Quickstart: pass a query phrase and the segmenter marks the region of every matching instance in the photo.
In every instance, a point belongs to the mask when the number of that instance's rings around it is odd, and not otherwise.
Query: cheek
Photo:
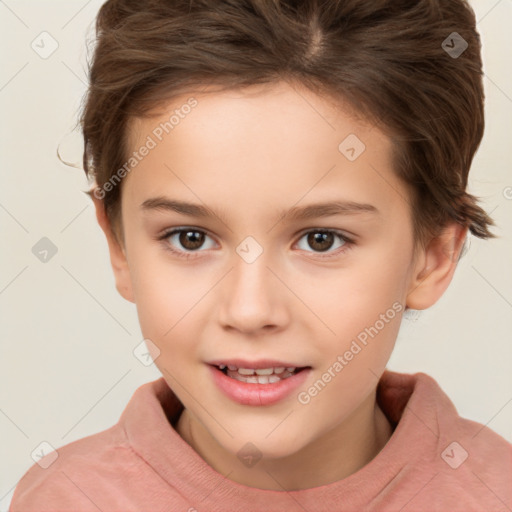
[[[300,407],[304,407],[307,414],[307,421],[315,422],[314,418],[323,418],[325,422],[323,427],[326,431],[346,420],[349,415],[358,408],[366,397],[373,391],[391,356],[399,329],[402,315],[403,307],[399,301],[392,303],[382,299],[376,300],[371,294],[345,303],[345,311],[337,309],[337,324],[333,315],[332,323],[337,334],[317,337],[318,342],[317,351],[322,357],[314,380],[301,390],[297,397]]]
[[[326,350],[330,345],[340,350],[361,333],[363,339],[365,330],[376,324],[382,334],[381,339],[394,337],[398,331],[403,304],[405,300],[404,292],[405,286],[404,266],[397,258],[393,264],[384,263],[376,257],[375,261],[360,261],[341,269],[330,269],[322,275],[317,275],[312,287],[312,279],[305,279],[294,286],[298,296],[307,298],[306,303],[311,311],[318,314],[314,317],[308,313],[307,318],[312,320],[311,326],[316,330],[323,329],[326,335],[321,337],[327,342]],[[382,329],[382,322],[386,324]]]
[[[201,345],[201,333],[203,329],[202,318],[208,317],[202,309],[201,299],[207,291],[204,286],[199,286],[192,281],[179,277],[179,272],[175,272],[171,275],[161,275],[156,268],[144,270],[139,280],[137,310],[141,331],[145,339],[149,339],[157,348],[157,356],[154,360],[155,364],[166,379],[171,386],[175,386],[175,378],[180,383],[187,382],[190,364],[195,363],[200,357],[199,352]]]
[[[138,316],[143,335],[158,345],[164,346],[172,339],[192,338],[191,333],[200,328],[202,299],[214,285],[215,279],[199,279],[196,273],[187,270],[185,265],[167,262],[164,254],[155,255],[155,251],[148,251],[140,250],[132,252],[132,258],[130,264],[130,269]]]
[[[305,329],[310,325],[310,337],[316,340],[316,353],[319,357],[316,381],[309,384],[302,397],[307,404],[310,416],[330,418],[334,424],[344,419],[342,415],[352,410],[373,390],[392,353],[399,330],[404,307],[400,281],[402,275],[401,262],[397,261],[395,265],[361,264],[335,274],[337,278],[317,287],[328,292],[317,294],[317,303],[308,303],[313,311],[318,311],[321,318],[329,330],[317,320],[312,323],[306,321]],[[329,408],[336,403],[345,405],[333,411]]]

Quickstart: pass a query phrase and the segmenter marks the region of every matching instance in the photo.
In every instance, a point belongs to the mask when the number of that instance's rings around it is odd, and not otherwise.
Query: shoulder
[[[512,489],[510,485],[512,481],[512,444],[486,425],[460,416],[452,402],[432,378],[428,376],[436,406],[436,426],[432,429],[438,437],[435,457],[438,462],[439,473],[436,478],[439,484],[448,486],[452,495],[457,497],[458,507],[464,509],[461,503],[467,505],[466,510],[501,510],[503,503],[512,504]]]
[[[487,426],[460,416],[453,403],[434,378],[423,373],[403,374],[387,371],[380,382],[379,397],[389,419],[397,425],[389,444],[395,451],[395,457],[401,456],[405,467],[401,477],[403,483],[407,488],[406,494],[413,493],[415,510],[426,510],[481,511],[502,510],[504,504],[512,504],[512,444]]]
[[[426,461],[428,480],[424,483],[429,497],[426,501],[427,510],[446,510],[448,505],[452,511],[494,511],[509,510],[512,503],[512,445],[496,433],[479,423],[459,417],[454,423],[454,429],[440,433],[439,442],[430,460]]]
[[[80,512],[97,511],[96,497],[102,492],[100,482],[110,482],[117,477],[127,477],[136,465],[138,457],[131,448],[122,427],[118,424],[109,429],[73,442],[59,448],[43,457],[28,470],[19,482],[15,490],[9,512],[27,512],[36,511],[41,512],[46,510],[59,511],[71,510]]]
[[[474,483],[470,487],[480,500],[485,495],[489,495],[489,499],[498,499],[495,505],[499,505],[499,501],[512,505],[512,488],[510,484],[512,480],[512,444],[485,425],[459,416],[456,421],[453,439],[443,450],[442,457],[451,470],[456,472],[460,470],[467,475],[467,480]]]

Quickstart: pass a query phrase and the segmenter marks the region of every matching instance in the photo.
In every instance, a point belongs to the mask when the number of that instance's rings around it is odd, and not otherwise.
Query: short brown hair
[[[484,98],[482,78],[481,45],[473,11],[465,0],[149,0],[108,0],[100,9],[96,22],[97,40],[90,68],[90,83],[81,119],[85,147],[83,160],[85,172],[101,189],[127,160],[127,125],[131,118],[145,115],[154,107],[196,86],[214,84],[229,89],[288,80],[302,84],[317,94],[341,99],[365,117],[384,126],[393,143],[395,172],[410,186],[415,238],[424,243],[449,221],[457,221],[479,238],[494,237],[488,228],[494,223],[466,190],[469,170],[484,131]],[[121,183],[104,194],[103,203],[115,233],[120,221]],[[443,43],[454,46],[454,38],[467,47],[459,56],[450,55]]]

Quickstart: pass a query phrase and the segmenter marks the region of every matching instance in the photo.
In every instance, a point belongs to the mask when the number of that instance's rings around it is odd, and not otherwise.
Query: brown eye
[[[188,230],[184,230],[179,233],[179,242],[185,249],[190,250],[194,250],[200,247],[204,242],[204,233],[198,231]]]
[[[332,246],[334,237],[333,237],[332,233],[328,232],[309,232],[307,240],[309,246],[316,250],[323,252],[327,250]]]
[[[199,254],[203,250],[198,250],[201,248],[209,249],[215,246],[215,244],[211,238],[206,233],[201,230],[190,228],[182,228],[169,231],[158,238],[164,242],[166,247],[167,248],[176,254],[182,255],[185,257],[191,256],[195,253]],[[204,247],[206,239],[212,240],[210,246]]]
[[[308,248],[313,249],[314,253],[322,253],[329,251],[329,254],[337,254],[337,250],[330,251],[328,250],[333,248],[336,249],[348,247],[352,241],[341,233],[333,230],[319,229],[311,230],[303,234],[298,244],[301,249],[311,252]],[[300,242],[305,238],[307,247],[300,247]],[[336,239],[341,240],[336,246]]]

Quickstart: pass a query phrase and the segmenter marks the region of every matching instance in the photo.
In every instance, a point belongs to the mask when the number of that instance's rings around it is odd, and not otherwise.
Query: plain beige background
[[[0,220],[2,239],[0,282],[1,347],[0,428],[1,435],[0,512],[7,511],[17,481],[35,461],[30,456],[43,441],[58,447],[114,425],[137,386],[161,376],[153,366],[144,366],[132,353],[142,340],[134,307],[116,293],[104,235],[97,226],[91,201],[81,191],[88,187],[82,170],[67,167],[58,161],[55,148],[60,144],[63,159],[81,164],[81,136],[73,131],[85,86],[86,36],[92,34],[92,22],[103,0],[9,0],[0,2],[2,68],[0,72],[1,144]],[[473,238],[447,293],[432,309],[405,320],[388,368],[404,372],[422,371],[434,377],[454,402],[460,414],[488,426],[512,441],[512,171],[512,54],[512,0],[473,0],[484,47],[487,129],[472,169],[470,187],[497,222],[499,239],[486,242]],[[46,263],[36,257],[42,246],[49,251]]]

